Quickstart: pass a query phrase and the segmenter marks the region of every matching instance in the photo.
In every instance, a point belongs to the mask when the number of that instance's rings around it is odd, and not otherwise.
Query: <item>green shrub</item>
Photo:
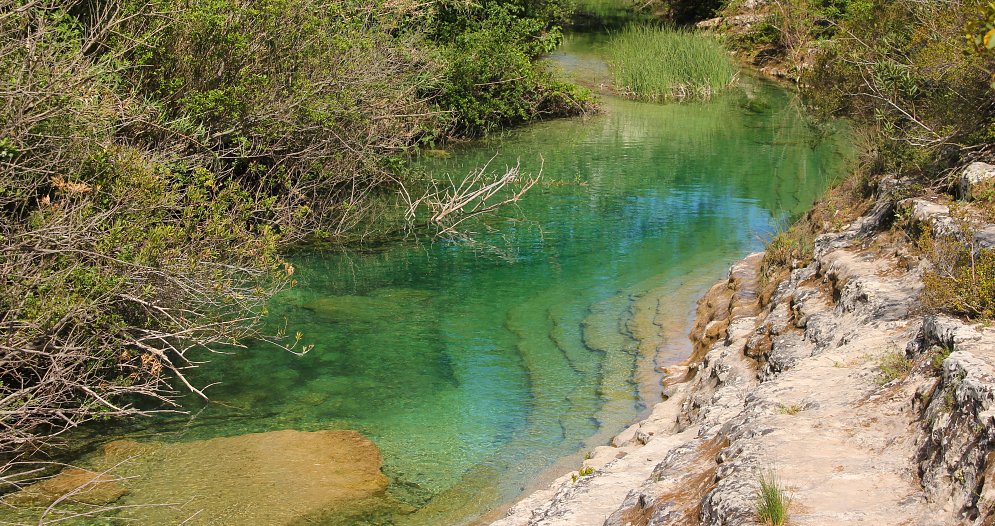
[[[901,350],[893,349],[883,354],[877,361],[878,372],[877,383],[883,385],[895,380],[903,378],[911,371],[912,363]]]
[[[714,37],[686,30],[647,26],[633,26],[613,35],[608,45],[609,64],[614,80],[616,90],[629,97],[655,101],[674,100],[695,100],[706,99],[732,85],[736,77],[736,68],[728,54]]]
[[[977,17],[975,6],[970,3],[936,3],[901,0],[893,2],[871,0],[848,7],[847,15],[837,22],[834,40],[822,46],[816,65],[803,79],[818,106],[835,114],[847,114],[880,130],[878,147],[881,161],[879,172],[896,173],[929,182],[938,181],[975,145],[990,141],[994,114],[990,99],[990,73],[995,62],[990,54],[972,53],[964,37],[969,22]]]
[[[960,238],[936,238],[929,232],[923,233],[918,242],[919,246],[930,265],[923,277],[924,286],[922,296],[924,306],[929,310],[985,320],[995,319],[995,249],[983,248],[973,241],[973,229],[962,225]]]
[[[259,335],[257,324],[269,295],[289,284],[292,268],[280,258],[274,199],[227,175],[194,163],[208,157],[159,132],[166,120],[156,104],[132,90],[125,73],[132,66],[121,57],[136,49],[123,42],[117,53],[93,54],[88,51],[101,34],[125,34],[124,18],[115,17],[89,20],[58,2],[47,5],[35,2],[0,17],[0,73],[7,82],[0,94],[0,134],[5,154],[0,161],[0,370],[0,455],[57,434],[91,419],[134,414],[139,397],[170,405],[196,355]]]
[[[523,123],[538,118],[582,113],[593,109],[593,96],[589,91],[558,79],[551,68],[538,59],[554,50],[562,38],[558,27],[550,27],[549,19],[527,14],[527,8],[513,3],[485,2],[470,13],[444,25],[440,37],[440,57],[444,66],[441,79],[428,92],[440,107],[449,112],[449,133],[460,135],[479,135],[499,127]],[[553,11],[548,17],[560,12],[548,7],[544,12]]]
[[[583,466],[585,467],[580,468],[577,473],[572,474],[571,477],[572,481],[575,482],[579,479],[590,475],[594,473],[594,468],[587,466]]]
[[[757,482],[758,486],[755,497],[755,508],[758,521],[762,524],[769,526],[781,526],[787,522],[790,499],[786,492],[781,485],[777,474],[772,470],[765,470],[758,474]]]
[[[128,32],[143,43],[128,55],[139,66],[126,70],[127,78],[145,96],[157,101],[162,125],[149,131],[160,141],[179,142],[189,153],[185,165],[202,166],[218,174],[222,180],[235,180],[247,190],[272,197],[275,215],[257,215],[277,228],[286,244],[316,235],[344,236],[361,221],[368,221],[367,198],[394,186],[399,180],[384,160],[410,147],[420,135],[440,125],[440,113],[415,93],[415,87],[433,74],[435,67],[416,36],[391,33],[391,17],[404,18],[406,11],[385,7],[374,9],[355,2],[328,2],[324,0],[263,0],[246,5],[238,0],[215,0],[190,4],[173,0],[158,0],[158,10],[176,13],[151,28],[127,26]]]
[[[845,115],[878,131],[875,146],[880,162],[871,175],[887,173],[916,178],[927,185],[943,183],[949,169],[973,157],[978,147],[995,139],[995,108],[990,103],[990,89],[995,68],[995,55],[989,46],[995,46],[995,8],[975,2],[922,2],[914,0],[777,0],[756,11],[767,19],[743,32],[732,31],[731,44],[759,61],[783,61],[790,76],[799,82],[812,104],[828,115]],[[740,14],[736,1],[725,7],[726,14]]]
[[[777,232],[767,243],[761,264],[761,279],[765,282],[769,281],[784,270],[790,270],[793,266],[806,264],[812,257],[814,246],[814,235],[804,222],[799,222],[790,227]]]
[[[968,42],[977,54],[990,57],[993,55],[995,48],[995,5],[988,3],[980,8],[979,12],[976,16],[969,19],[966,29]],[[995,87],[995,71],[992,74],[992,86]]]

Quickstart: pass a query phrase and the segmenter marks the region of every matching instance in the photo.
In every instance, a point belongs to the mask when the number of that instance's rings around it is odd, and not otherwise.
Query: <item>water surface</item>
[[[374,440],[381,449],[394,503],[360,517],[327,517],[327,524],[460,524],[518,496],[557,461],[604,442],[658,397],[654,368],[679,357],[656,355],[686,318],[696,292],[722,275],[728,263],[758,248],[781,220],[804,211],[842,170],[848,157],[844,139],[810,126],[789,93],[761,81],[744,80],[742,88],[708,103],[657,105],[606,98],[602,115],[540,123],[479,142],[448,157],[414,161],[434,175],[458,177],[487,162],[496,170],[521,163],[523,173],[542,173],[542,180],[519,203],[470,226],[475,240],[398,243],[374,248],[297,254],[294,259],[300,285],[272,300],[272,320],[302,333],[316,347],[303,358],[261,346],[205,365],[197,375],[200,382],[222,382],[208,391],[214,401],[190,418],[160,420],[151,427],[155,440],[184,441],[281,429],[356,429]],[[592,80],[600,70],[588,41],[578,37],[558,60]],[[125,503],[154,502],[155,496],[137,484]]]

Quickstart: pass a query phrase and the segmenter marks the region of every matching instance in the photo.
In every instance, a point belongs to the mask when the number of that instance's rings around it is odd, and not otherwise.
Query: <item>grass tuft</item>
[[[776,472],[772,470],[766,470],[759,473],[758,478],[758,487],[756,495],[756,508],[757,518],[760,523],[767,526],[780,526],[786,524],[790,499],[780,482]]]
[[[649,26],[631,26],[613,35],[608,45],[609,65],[618,91],[631,98],[656,101],[681,100],[704,100],[733,84],[736,76],[736,68],[728,54],[715,37],[688,30]]]
[[[933,371],[938,375],[942,373],[943,369],[943,362],[949,357],[953,350],[951,346],[944,345],[942,346],[935,346],[931,349],[933,353],[930,361]]]
[[[879,370],[876,382],[880,385],[884,385],[896,379],[904,378],[911,370],[912,366],[912,362],[906,358],[905,354],[901,350],[895,349],[891,349],[884,354],[878,359],[877,364]]]

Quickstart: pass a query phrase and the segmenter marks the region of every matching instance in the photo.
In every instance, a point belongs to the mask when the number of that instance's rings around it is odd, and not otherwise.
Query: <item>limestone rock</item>
[[[740,28],[747,29],[762,22],[768,18],[765,15],[753,13],[748,13],[723,18],[723,23],[728,26],[734,28]]]
[[[722,16],[709,19],[703,20],[695,24],[698,29],[707,30],[716,29],[720,27],[723,20]]]
[[[918,471],[928,494],[939,503],[958,512],[972,524],[991,524],[995,517],[995,501],[984,497],[995,495],[995,484],[991,483],[995,468],[995,357],[995,329],[975,326],[946,316],[929,316],[924,322],[917,342],[908,347],[915,349],[949,353],[940,365],[939,378],[924,384],[917,392],[916,401],[923,433],[918,437]]]
[[[950,216],[950,211],[948,206],[925,199],[917,198],[908,200],[901,202],[911,210],[911,217],[913,221],[928,225],[932,228],[934,234],[941,235],[956,235],[958,229],[956,223]]]
[[[624,455],[574,483],[564,478],[524,501],[498,523],[502,526],[619,526],[682,525],[725,526],[754,523],[758,472],[774,469],[793,498],[790,523],[810,525],[858,524],[995,525],[995,472],[995,329],[974,327],[949,317],[923,315],[918,305],[922,266],[899,263],[897,252],[867,248],[893,214],[886,202],[842,231],[817,237],[814,261],[777,285],[767,305],[758,302],[755,268],[758,256],[733,266],[727,278],[713,287],[700,303],[692,336],[694,355],[666,378],[666,400],[656,405],[648,419],[625,430],[612,444]],[[946,204],[916,198],[902,203],[918,220],[939,228],[954,227]],[[907,377],[879,385],[882,360],[904,346],[917,365]],[[951,350],[938,372],[930,360],[939,345]],[[881,199],[896,200],[902,192],[883,189]]]
[[[737,15],[707,19],[696,23],[696,28],[704,30],[711,30],[718,29],[723,27],[731,31],[745,31],[762,22],[767,19],[766,15],[754,13],[746,13]],[[756,0],[746,0],[748,1],[756,3]]]
[[[958,179],[957,194],[960,199],[970,201],[977,197],[974,195],[979,185],[995,178],[995,165],[982,162],[974,162],[963,169]]]

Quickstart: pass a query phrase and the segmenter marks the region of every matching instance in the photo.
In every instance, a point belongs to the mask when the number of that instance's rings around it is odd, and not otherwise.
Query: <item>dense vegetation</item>
[[[867,180],[864,190],[872,188],[873,182],[890,175],[908,181],[909,191],[949,193],[960,168],[973,161],[991,159],[995,125],[991,80],[995,62],[986,50],[973,46],[969,33],[984,17],[980,2],[918,2],[907,0],[887,2],[865,0],[822,6],[816,11],[828,21],[822,30],[816,22],[784,25],[797,35],[783,40],[796,48],[789,56],[801,57],[802,82],[811,86],[814,102],[826,111],[850,116],[873,130],[862,172],[856,175]],[[940,250],[923,250],[923,256],[933,264],[926,277],[926,305],[932,309],[971,316],[992,317],[995,298],[990,265],[992,254],[973,246],[972,236],[964,236],[965,242]],[[919,245],[936,246],[924,239]]]
[[[796,225],[773,240],[766,260],[765,275],[771,279],[782,267],[803,263],[811,252],[812,238],[818,232],[841,227],[856,215],[869,200],[878,180],[887,177],[903,180],[906,196],[924,193],[950,194],[955,176],[963,166],[978,160],[991,160],[995,138],[995,100],[992,96],[992,75],[995,70],[995,9],[976,0],[936,1],[904,0],[735,0],[719,5],[678,0],[655,2],[673,19],[690,22],[716,16],[724,17],[719,26],[729,45],[754,63],[798,82],[810,105],[828,116],[847,116],[861,128],[862,162],[853,175]],[[995,300],[990,251],[967,241],[951,244],[929,239],[916,239],[933,266],[926,277],[926,304],[936,310],[985,318],[993,317]],[[980,200],[971,205],[974,215],[990,215],[991,202]],[[962,237],[971,239],[968,225]],[[695,13],[684,19],[679,13]]]
[[[774,61],[783,62],[790,78],[797,78],[811,103],[828,114],[849,117],[878,129],[874,172],[892,171],[937,182],[952,167],[970,157],[977,157],[991,140],[995,111],[991,98],[991,75],[995,65],[988,47],[995,44],[995,39],[986,39],[993,22],[981,1],[790,0],[748,1],[733,0],[698,14],[691,22],[713,16],[760,15],[747,25],[727,27],[730,44],[747,52],[759,65]],[[705,4],[683,0],[667,0],[661,3],[672,13]]]
[[[708,98],[732,84],[736,75],[736,68],[727,52],[714,36],[681,29],[649,26],[630,26],[613,35],[608,45],[609,63],[616,89],[626,96],[649,100],[700,100]]]
[[[267,297],[293,282],[294,268],[280,257],[289,246],[313,240],[340,241],[380,235],[421,224],[444,232],[465,217],[517,197],[530,182],[516,174],[475,174],[466,185],[435,183],[406,172],[398,157],[418,147],[547,116],[587,111],[590,95],[554,77],[536,58],[555,47],[569,4],[560,0],[385,2],[305,0],[144,0],[108,1],[0,0],[0,323],[0,454],[22,449],[94,418],[134,414],[138,398],[168,403],[183,389],[200,393],[183,372],[210,352],[236,347],[247,338],[266,338],[297,353],[306,349],[299,335],[259,333]]]

